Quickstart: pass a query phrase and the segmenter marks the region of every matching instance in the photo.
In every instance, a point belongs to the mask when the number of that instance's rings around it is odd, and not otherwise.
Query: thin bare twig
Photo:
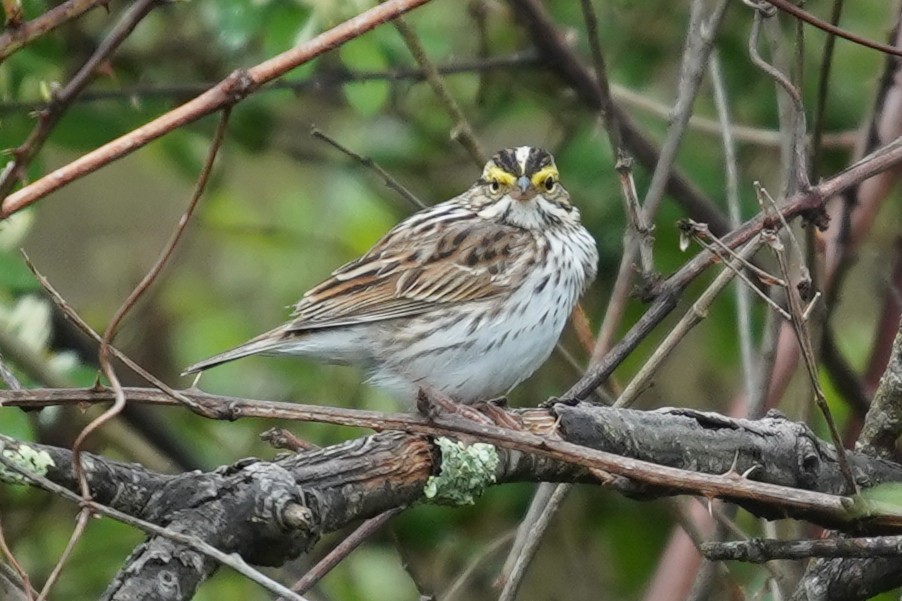
[[[38,271],[26,253],[22,251],[24,261],[35,277],[38,282],[66,318],[81,331],[98,343],[102,343],[102,336],[90,327],[54,287],[44,275]],[[172,400],[194,410],[196,404],[194,400],[169,386],[136,363],[124,353],[110,345],[110,353],[150,384],[169,396]],[[223,416],[208,413],[209,409],[201,407],[197,410],[203,415],[216,419]]]
[[[855,43],[893,56],[902,57],[902,50],[896,47],[886,44],[872,41],[849,32],[831,23],[826,22],[818,18],[787,0],[766,0],[767,3],[772,5],[783,11],[788,13],[824,31]]]
[[[420,209],[426,208],[425,204],[370,157],[366,157],[351,150],[341,144],[333,138],[314,126],[311,129],[311,135],[315,138],[324,141],[361,164],[362,166],[375,172],[382,178],[385,185],[395,192],[415,208]]]
[[[432,587],[423,582],[423,580],[413,568],[411,555],[402,543],[395,530],[391,529],[388,533],[395,547],[400,563],[400,567],[404,570],[418,594],[418,601],[436,601],[436,597],[432,592]]]
[[[591,70],[587,68],[549,14],[541,0],[508,0],[518,18],[522,19],[530,34],[533,42],[548,62],[553,72],[571,87],[583,103],[593,110],[598,110],[602,105],[602,96],[598,83]],[[730,230],[718,207],[681,173],[676,168],[670,171],[667,181],[667,191],[684,210],[694,219],[709,223],[713,231],[721,235]],[[613,105],[613,111],[621,127],[622,143],[639,164],[651,171],[659,161],[660,155],[657,144],[641,130],[619,106]]]
[[[821,156],[823,151],[822,144],[824,133],[826,108],[830,82],[830,78],[836,39],[836,35],[831,32],[827,32],[821,57],[820,73],[818,79],[818,87],[812,127],[812,154],[810,180],[817,181]],[[841,17],[844,0],[834,0],[831,11],[830,24],[836,27]]]
[[[775,312],[787,320],[791,319],[789,313],[768,295],[765,291],[760,289],[744,271],[749,270],[758,277],[759,281],[773,285],[786,286],[786,282],[765,272],[742,257],[705,229],[704,224],[696,224],[690,222],[682,226],[687,229],[691,229],[693,238],[700,246],[716,255],[724,262],[728,264],[730,260],[735,260],[740,267],[737,271],[737,276]],[[708,239],[714,242],[708,244]]]
[[[846,451],[821,387],[811,337],[807,326],[807,322],[803,316],[804,310],[797,286],[790,285],[785,287],[793,329],[802,354],[814,395],[816,404],[822,413],[828,426],[834,446],[835,445],[840,469],[846,481],[848,494],[856,494],[858,490],[848,459]],[[770,236],[768,243],[776,256],[783,276],[787,283],[792,282],[788,261],[782,245],[776,236]],[[774,211],[779,215],[779,211]],[[796,255],[801,259],[801,255]]]
[[[688,591],[684,586],[695,566],[695,558],[681,551],[681,547],[675,546],[672,538],[666,553],[671,557],[662,557],[650,589],[645,596],[646,601],[657,599],[684,599],[684,601],[705,601],[711,598],[712,589],[718,578],[731,579],[730,571],[726,565],[703,561],[696,570]],[[678,525],[691,542],[695,551],[700,556],[700,547],[705,538],[703,531],[712,529],[711,521],[719,518],[729,521],[718,504],[708,499],[666,499],[666,505],[674,517]],[[684,571],[685,577],[669,586],[672,592],[662,594],[661,586],[667,587],[667,583],[662,583],[661,578],[668,576],[668,567],[670,571],[671,582],[674,576],[680,577],[673,572]],[[687,591],[685,596],[681,595],[683,590]],[[669,566],[661,565],[670,562]],[[699,505],[703,508],[701,513]]]
[[[222,142],[228,121],[229,109],[225,109],[219,123],[205,164],[200,175],[191,200],[179,223],[157,261],[117,311],[108,326],[101,340],[99,355],[100,366],[112,386],[116,400],[113,405],[84,427],[73,444],[72,455],[75,472],[79,482],[82,498],[86,500],[91,499],[91,494],[81,460],[81,448],[88,436],[121,412],[126,402],[126,397],[110,360],[110,349],[112,340],[121,322],[137,301],[150,286],[168,262],[190,219],[208,181],[217,152]],[[76,526],[63,553],[53,570],[37,601],[43,601],[84,531],[91,512],[85,507],[79,514]]]
[[[515,533],[510,531],[505,534],[500,536],[490,543],[478,554],[472,557],[465,569],[458,575],[452,583],[439,597],[442,601],[451,601],[456,598],[464,586],[471,576],[479,567],[484,566],[487,558],[496,552],[513,538]]]
[[[709,58],[709,71],[716,108],[722,133],[722,140],[724,151],[726,194],[729,219],[732,227],[738,227],[742,221],[739,187],[739,173],[736,149],[725,84],[721,69],[719,54],[715,48]],[[751,323],[751,302],[749,289],[741,285],[735,287],[736,295],[737,327],[746,403],[750,402],[754,393],[756,367],[754,357]]]
[[[12,152],[12,159],[0,172],[0,199],[4,199],[18,182],[23,178],[26,168],[34,158],[60,119],[70,106],[75,97],[91,82],[98,67],[112,55],[116,50],[129,36],[141,20],[149,14],[162,0],[140,0],[127,9],[125,13],[86,62],[60,92],[54,93],[50,101],[38,115],[38,123],[24,142]],[[4,202],[0,207],[0,220],[7,214]]]
[[[88,512],[106,516],[154,535],[165,537],[194,549],[231,568],[270,591],[293,601],[307,601],[303,597],[252,568],[236,554],[223,552],[196,537],[162,527],[82,497],[40,475],[30,472],[0,453],[0,464],[24,477],[37,486],[67,500],[84,507]]]
[[[16,19],[15,12],[11,13],[7,12],[6,30],[0,34],[0,64],[6,58],[35,39],[78,17],[87,11],[95,7],[108,4],[110,0],[67,0],[28,22],[17,22],[21,17],[21,13]],[[12,4],[19,5],[18,0],[11,2],[4,1],[4,9]]]
[[[719,0],[713,9],[708,9],[704,0],[694,0],[690,5],[690,19],[686,39],[686,44],[682,59],[678,94],[667,135],[661,146],[660,156],[656,165],[642,204],[647,221],[653,221],[665,191],[670,172],[675,162],[676,154],[682,140],[702,78],[707,68],[708,57],[713,48],[713,44],[729,4],[728,0]]]
[[[448,89],[435,66],[428,57],[416,33],[403,17],[399,17],[394,20],[394,24],[414,58],[426,74],[426,78],[445,110],[454,122],[450,137],[461,144],[476,164],[481,167],[487,162],[488,157],[478,141],[470,124],[462,110]]]
[[[64,549],[43,586],[39,595],[36,601],[45,601],[61,574],[63,568],[74,550],[75,546],[82,536],[87,526],[88,521],[91,516],[91,510],[84,506],[79,512],[76,519],[76,523]]]
[[[735,515],[735,511],[728,513],[729,508],[735,510],[735,506],[724,507],[715,505],[711,514],[720,528],[722,535],[721,539],[729,534],[744,540],[750,540],[753,538],[733,519]],[[772,576],[774,580],[780,583],[785,583],[791,581],[791,575],[777,562],[768,561],[764,563],[765,567]],[[701,542],[699,546],[700,553],[704,556],[704,546],[707,542]],[[765,529],[770,527],[771,523],[763,519]],[[723,542],[721,541],[708,541],[708,543],[713,542]]]
[[[517,526],[512,544],[508,551],[503,565],[494,583],[496,587],[504,585],[510,577],[515,565],[520,561],[526,547],[530,542],[536,523],[541,519],[547,519],[549,501],[561,487],[570,488],[569,483],[540,482],[534,491],[529,506],[523,518]],[[531,561],[530,557],[527,561]]]
[[[18,390],[22,388],[21,384],[8,366],[4,362],[2,353],[0,353],[0,377],[9,389]]]
[[[613,342],[627,306],[632,285],[632,276],[634,269],[633,261],[626,260],[627,256],[633,257],[638,250],[638,240],[630,234],[629,229],[624,232],[624,241],[623,254],[598,333],[589,364],[590,368],[599,364],[612,348]]]
[[[619,157],[626,152],[622,145],[621,127],[615,111],[608,78],[606,63],[600,42],[598,28],[598,20],[591,0],[581,0],[581,6],[591,53],[593,61],[593,65],[600,92],[600,102],[599,113],[606,132],[613,156]]]
[[[591,326],[589,319],[581,303],[577,303],[572,312],[570,317],[572,326],[580,345],[586,353],[591,353],[595,343],[595,339],[592,333]],[[582,370],[578,363],[574,363],[578,367],[577,372]],[[564,350],[561,344],[561,350]]]
[[[765,19],[771,16],[767,9],[755,9],[754,18],[748,41],[748,50],[753,63],[776,82],[792,101],[793,111],[789,126],[791,134],[792,146],[792,164],[788,166],[791,176],[787,181],[793,186],[789,191],[804,190],[810,186],[807,169],[806,126],[804,107],[800,91],[780,70],[763,59],[757,49],[762,24]]]
[[[651,378],[663,362],[691,329],[707,316],[708,309],[716,297],[737,274],[742,268],[741,262],[734,260],[726,263],[724,268],[683,317],[671,330],[665,339],[656,348],[652,355],[623,391],[615,403],[613,407],[628,407],[647,386]],[[737,254],[744,259],[751,257],[764,241],[759,237],[746,244]]]
[[[20,582],[15,583],[21,585],[23,596],[29,601],[34,601],[35,592],[31,584],[28,574],[19,563],[6,541],[1,523],[0,526],[0,552],[9,564]]]
[[[425,80],[425,71],[417,67],[400,67],[385,70],[363,71],[342,69],[333,71],[323,70],[314,77],[302,79],[284,79],[272,82],[256,91],[261,94],[287,90],[296,93],[334,88],[353,83],[375,81]],[[139,84],[112,90],[85,90],[75,98],[72,104],[77,105],[109,101],[122,101],[133,102],[138,99],[193,97],[214,86],[216,82],[180,82],[174,83]],[[459,61],[435,66],[439,73],[444,76],[510,69],[538,68],[541,64],[535,49],[511,54]],[[674,108],[652,99],[647,93],[633,90],[615,82],[609,82],[611,100],[668,121]],[[780,131],[734,123],[731,128],[734,139],[739,143],[768,147],[780,145]],[[824,149],[852,149],[859,136],[859,131],[851,129],[822,133],[820,146]],[[690,130],[711,135],[722,136],[722,127],[717,120],[692,114],[687,125]],[[47,104],[42,101],[0,101],[0,116],[21,111],[39,111]]]
[[[748,268],[757,273],[759,269],[726,246],[702,224],[697,224],[696,229],[704,229],[703,234],[713,243],[709,244],[699,235],[693,236],[700,244],[719,255],[727,268],[735,264],[736,273],[745,284],[737,282],[737,325],[740,335],[742,355],[743,376],[747,411],[755,388],[755,372],[751,348],[750,291],[762,294],[757,285],[749,280],[744,270]],[[718,53],[714,49],[709,58],[709,71],[713,89],[716,109],[719,116],[724,149],[728,213],[732,227],[737,227],[741,221],[738,184],[738,169],[726,94],[721,73]],[[721,565],[704,560],[699,568],[686,601],[708,600],[715,579],[723,569]],[[659,565],[670,567],[671,572],[685,572],[695,566],[696,557],[682,553],[675,532],[668,547],[669,561]],[[708,515],[682,510],[689,515],[679,523],[685,531],[685,523],[693,519],[702,527],[709,523]],[[660,567],[654,581],[658,586],[654,591],[660,593],[662,582],[673,578]],[[707,508],[715,518],[726,519],[723,511],[719,509],[709,499]],[[720,541],[726,534],[725,527],[715,527],[714,537]],[[682,503],[672,503],[673,506],[682,507]],[[660,596],[647,598],[666,598],[666,592],[664,597]],[[768,318],[772,318],[772,313],[768,311]]]
[[[264,84],[340,45],[363,34],[379,25],[429,1],[425,0],[387,0],[382,3],[338,25],[302,44],[275,56],[244,71],[236,71],[203,94],[144,125],[84,155],[10,195],[0,203],[0,220],[26,207],[54,191],[130,153],[173,130],[238,102]]]
[[[611,83],[612,97],[625,106],[642,111],[668,121],[675,108],[656,101],[644,92],[632,90],[622,85]],[[731,127],[733,138],[739,143],[768,147],[779,146],[781,142],[780,131],[733,123]],[[858,130],[850,129],[824,133],[821,145],[826,149],[852,149],[860,135]],[[692,114],[687,125],[690,130],[719,137],[723,136],[722,126],[719,119],[711,119]],[[0,113],[4,105],[0,102]]]
[[[24,371],[37,380],[52,386],[65,386],[71,384],[68,380],[49,369],[45,361],[40,358],[37,353],[19,341],[12,333],[0,330],[0,348],[10,352],[16,357],[17,362]],[[55,563],[38,596],[36,601],[44,601],[57,581],[76,544],[83,534],[87,521],[90,516],[88,511],[82,509],[77,515],[75,527],[68,540],[66,547]],[[22,390],[13,374],[9,373],[11,380],[7,382],[11,390]],[[6,370],[5,366],[0,363],[0,369]],[[9,553],[8,557],[14,562],[14,558]]]
[[[292,591],[302,594],[309,590],[362,543],[385,525],[389,520],[402,512],[407,507],[396,507],[366,520],[334,548],[315,565],[311,568],[291,587]],[[281,597],[278,601],[285,601]]]
[[[623,254],[618,272],[590,358],[589,365],[597,363],[609,350],[624,313],[631,284],[633,269],[633,257],[641,247],[642,273],[650,277],[654,270],[652,254],[653,239],[651,233],[652,228],[646,222],[637,198],[631,172],[631,160],[623,143],[622,126],[615,107],[607,74],[607,69],[599,38],[597,17],[590,0],[580,0],[593,60],[593,64],[599,91],[599,110],[613,154],[616,158],[615,167],[620,175],[621,189],[631,225],[624,233]]]
[[[689,282],[715,260],[715,255],[707,251],[696,256],[658,287],[654,302],[640,319],[600,362],[590,366],[582,378],[565,393],[561,400],[583,400],[598,387],[639,343],[676,305],[679,297]],[[797,192],[778,209],[785,220],[821,207],[825,199],[867,179],[902,161],[902,138],[899,138],[851,165],[832,178],[808,189]],[[735,247],[747,242],[764,227],[766,219],[762,212],[725,237],[724,241],[728,246]]]
[[[502,590],[499,596],[499,601],[514,601],[525,576],[527,567],[537,552],[540,543],[552,519],[556,514],[571,490],[573,485],[565,484],[559,484],[553,487],[553,492],[536,520],[523,520],[530,525],[529,534],[525,539],[524,544],[513,563],[504,583]]]
[[[491,50],[490,22],[491,10],[489,6],[489,0],[474,0],[468,3],[468,15],[472,20],[476,28],[478,41],[477,52],[477,56],[484,59],[489,57]],[[478,83],[478,87],[475,96],[475,104],[482,107],[485,103],[487,91],[486,79],[480,75]]]
[[[660,202],[667,187],[672,185],[672,171],[677,151],[685,129],[715,35],[725,13],[727,2],[721,0],[706,21],[707,10],[702,0],[696,0],[691,5],[689,25],[685,50],[681,67],[680,87],[667,136],[658,156],[650,184],[639,212],[643,218],[636,221],[638,230],[642,225],[648,231],[648,224],[652,224]],[[626,305],[636,252],[640,252],[643,275],[646,279],[646,287],[650,284],[649,280],[654,272],[652,255],[653,238],[640,232],[635,241],[626,239],[615,285],[599,333],[590,363],[590,367],[598,365],[610,347]],[[621,189],[628,190],[621,182]]]
[[[314,76],[301,79],[283,79],[272,82],[257,91],[262,94],[277,91],[290,91],[298,94],[302,92],[327,90],[355,83],[378,81],[396,82],[403,81],[425,81],[425,71],[417,67],[399,67],[382,70],[354,70],[343,68],[323,69]],[[72,104],[84,104],[111,101],[133,102],[137,100],[153,98],[177,99],[196,96],[213,87],[214,81],[140,84],[107,90],[87,90],[76,97]],[[541,65],[536,51],[529,49],[511,54],[475,59],[466,59],[435,66],[441,75],[451,75],[488,72],[501,70],[537,68]],[[25,101],[0,101],[0,116],[15,112],[39,110],[45,106],[45,102]],[[751,127],[742,131],[755,143],[767,144],[772,132]],[[824,142],[829,146],[836,143],[836,136],[841,134],[828,134]],[[706,123],[699,123],[699,127],[704,131]]]
[[[641,241],[643,274],[650,276],[653,270],[651,227],[644,222],[636,195],[630,167],[631,161],[622,142],[621,124],[611,94],[606,64],[599,37],[597,16],[590,0],[580,0],[592,57],[593,66],[599,91],[599,114],[607,135],[612,154],[616,159],[615,167],[620,175],[621,185],[632,226],[624,235],[624,252],[630,249],[629,256],[634,256],[632,231],[636,231],[636,239]],[[501,575],[504,585],[500,599],[514,598],[548,524],[563,504],[572,487],[566,484],[541,483],[535,492],[529,510],[521,523]],[[615,330],[622,317],[630,281],[631,270],[623,265],[596,340],[588,348],[590,365],[608,351]],[[592,339],[582,307],[578,304],[573,314],[582,318],[573,320],[579,339],[584,346]]]
[[[189,222],[207,185],[217,155],[223,141],[231,109],[225,108],[221,116],[215,132],[204,164],[197,180],[194,191],[186,209],[155,263],[115,313],[107,327],[101,340],[99,354],[100,367],[115,393],[116,401],[112,406],[90,423],[80,432],[73,445],[72,451],[75,470],[82,485],[82,493],[85,498],[91,497],[81,464],[81,447],[89,435],[122,411],[125,405],[126,397],[111,361],[111,344],[122,321],[147,289],[152,285],[169,261]],[[199,407],[195,405],[191,409],[199,411]]]
[[[704,248],[715,254],[724,261],[730,258],[739,260],[742,267],[752,273],[762,282],[768,285],[778,285],[785,286],[786,282],[778,277],[773,275],[746,259],[740,258],[737,253],[719,238],[711,233],[707,224],[701,224],[689,219],[684,219],[678,225],[682,231],[683,235],[690,235]],[[780,223],[785,226],[785,220]],[[759,187],[758,182],[754,184]],[[745,280],[751,284],[750,280]]]
[[[640,262],[641,277],[645,282],[649,278],[653,278],[655,273],[653,255],[653,249],[654,239],[653,235],[654,227],[649,217],[640,205],[636,191],[632,170],[632,159],[626,156],[619,156],[615,166],[619,178],[621,191],[624,201],[629,224],[624,243],[624,259],[635,256],[635,251],[629,253],[627,251],[635,248],[630,237],[636,240]]]

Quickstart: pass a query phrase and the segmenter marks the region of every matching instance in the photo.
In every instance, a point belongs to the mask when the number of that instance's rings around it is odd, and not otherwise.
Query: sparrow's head
[[[566,221],[579,220],[579,215],[570,202],[569,195],[559,182],[559,173],[551,154],[541,148],[523,146],[499,151],[486,163],[481,176],[473,187],[478,193],[480,212],[487,211],[498,215],[515,225],[526,227],[540,227],[550,221],[562,220]]]
[[[559,174],[552,157],[545,149],[523,146],[518,148],[506,149],[497,152],[484,168],[480,182],[490,195],[509,194],[514,200],[527,201],[539,194],[553,194],[559,184]]]

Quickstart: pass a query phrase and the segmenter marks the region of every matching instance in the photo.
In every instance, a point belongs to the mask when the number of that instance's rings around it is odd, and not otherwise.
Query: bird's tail
[[[200,372],[218,365],[255,354],[267,354],[280,346],[283,342],[280,329],[275,331],[268,332],[249,341],[239,346],[196,363],[186,368],[181,375],[187,375]]]

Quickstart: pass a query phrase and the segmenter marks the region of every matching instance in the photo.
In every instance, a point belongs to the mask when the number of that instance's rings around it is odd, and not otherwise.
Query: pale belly
[[[417,324],[408,323],[397,345],[385,350],[384,357],[399,357],[373,369],[371,381],[396,395],[413,399],[419,386],[428,386],[462,402],[490,399],[504,394],[531,374],[547,360],[560,336],[576,300],[576,293],[568,294],[549,283],[537,292],[535,283],[530,283],[505,302],[500,310],[494,301],[451,316],[439,317],[427,315],[416,319]],[[409,334],[410,330],[430,333],[418,338]]]

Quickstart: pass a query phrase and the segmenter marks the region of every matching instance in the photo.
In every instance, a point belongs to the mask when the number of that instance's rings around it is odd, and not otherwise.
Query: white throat
[[[569,222],[579,219],[577,211],[568,212],[556,204],[549,201],[542,195],[538,195],[527,201],[516,200],[506,194],[497,201],[479,211],[479,216],[486,219],[496,220],[500,219],[509,224],[528,229],[544,229],[548,227],[548,216],[553,216],[565,222]]]

